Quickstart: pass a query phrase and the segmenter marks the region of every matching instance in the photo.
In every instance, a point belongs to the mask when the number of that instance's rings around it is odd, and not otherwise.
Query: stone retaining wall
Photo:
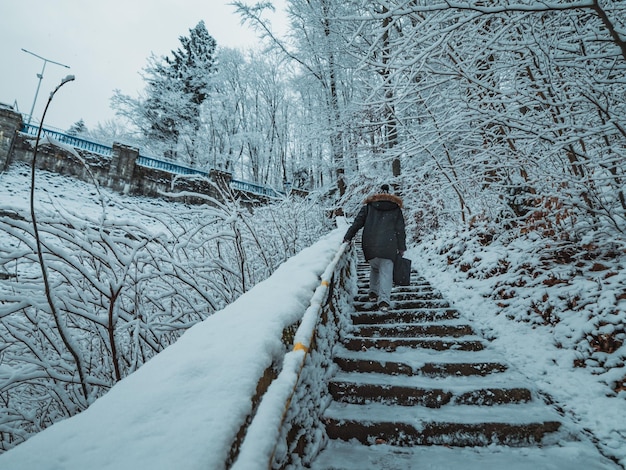
[[[36,159],[36,168],[70,176],[106,187],[125,194],[153,197],[167,197],[167,193],[199,193],[217,199],[221,199],[220,190],[228,190],[232,174],[215,170],[209,171],[209,177],[177,175],[162,170],[136,165],[139,149],[119,143],[113,143],[111,156],[105,156],[78,149],[73,152],[55,145],[40,143]],[[8,108],[0,108],[0,171],[5,171],[13,162],[23,162],[32,165],[34,148],[36,139],[19,132],[22,127],[22,115]],[[206,198],[190,195],[186,195],[175,200],[188,203],[207,203]],[[256,202],[261,202],[262,197],[255,197]]]

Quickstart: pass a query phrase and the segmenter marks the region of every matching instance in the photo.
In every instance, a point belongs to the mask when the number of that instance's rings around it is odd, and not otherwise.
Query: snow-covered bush
[[[503,315],[514,321],[530,323],[538,328],[549,328],[553,333],[556,346],[572,351],[572,367],[587,367],[616,392],[624,391],[626,351],[626,241],[622,234],[607,227],[602,231],[588,232],[583,238],[573,237],[571,232],[544,230],[545,226],[520,233],[518,228],[506,229],[496,223],[485,221],[470,228],[438,233],[438,240],[428,239],[422,248],[432,256],[440,257],[440,262],[455,273],[458,280],[494,303]]]
[[[287,199],[249,210],[232,201],[219,206],[200,205],[196,206],[116,196],[66,178],[46,174],[42,192],[47,194],[37,209],[37,222],[50,287],[50,300],[45,295],[32,225],[20,192],[28,189],[25,170],[16,168],[1,176],[7,183],[0,214],[0,398],[6,414],[2,423],[0,449],[6,450],[53,423],[81,411],[123,377],[131,373],[156,354],[177,340],[184,331],[226,305],[272,273],[280,263],[314,241],[328,229],[328,222],[313,200]],[[72,355],[56,327],[50,301],[64,327],[71,347],[77,354]]]

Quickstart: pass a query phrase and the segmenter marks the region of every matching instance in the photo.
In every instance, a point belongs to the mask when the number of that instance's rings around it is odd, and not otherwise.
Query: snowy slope
[[[239,421],[250,409],[249,398],[253,392],[258,376],[272,360],[284,353],[280,338],[281,329],[304,312],[322,273],[341,243],[342,230],[338,229],[315,245],[283,264],[272,277],[258,285],[231,305],[190,330],[180,340],[116,386],[81,415],[56,424],[0,457],[0,469],[23,470],[126,469],[149,468],[220,469]],[[626,392],[615,393],[603,377],[593,374],[593,369],[574,367],[576,352],[564,346],[558,330],[512,320],[499,313],[501,308],[484,294],[493,287],[488,280],[463,276],[442,256],[440,244],[431,240],[408,251],[417,269],[442,291],[445,297],[472,318],[487,337],[492,338],[492,346],[539,388],[550,394],[561,408],[581,427],[589,430],[604,454],[626,466]],[[84,196],[76,186],[63,188],[63,202],[81,209],[84,205]],[[438,468],[463,468],[463,461],[450,462],[444,454],[432,456],[446,465]],[[492,252],[484,252],[484,258],[497,257],[499,247],[494,247]],[[560,468],[558,453],[549,468]],[[624,279],[623,269],[616,266],[619,276],[616,281]],[[12,182],[0,179],[6,190]],[[401,453],[398,463],[406,459],[406,453]]]
[[[283,329],[297,320],[306,310],[321,275],[334,256],[342,240],[343,230],[337,229],[314,245],[287,261],[268,279],[260,283],[229,306],[189,330],[178,342],[155,357],[136,372],[115,385],[108,393],[79,415],[54,425],[13,449],[0,456],[0,468],[16,470],[65,470],[104,469],[117,470],[147,468],[155,470],[179,468],[204,470],[222,468],[235,435],[251,408],[250,398],[254,395],[258,379],[272,362],[285,354],[281,338]]]

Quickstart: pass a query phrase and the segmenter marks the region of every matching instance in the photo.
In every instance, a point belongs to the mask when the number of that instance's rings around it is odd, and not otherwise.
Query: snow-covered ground
[[[283,264],[269,279],[260,283],[232,304],[191,329],[175,344],[151,360],[139,370],[116,385],[85,412],[56,424],[0,456],[1,470],[165,469],[220,469],[241,420],[248,412],[258,377],[274,358],[285,353],[280,339],[283,328],[305,312],[325,269],[340,248],[343,232],[341,227]],[[608,384],[606,375],[595,373],[593,368],[575,367],[578,352],[563,342],[577,328],[573,319],[565,333],[557,328],[516,321],[498,313],[503,309],[485,293],[493,287],[493,278],[468,278],[447,261],[442,245],[436,237],[408,250],[407,256],[413,259],[415,267],[459,309],[471,317],[496,349],[525,376],[548,394],[580,427],[589,431],[604,454],[617,460],[626,468],[626,392],[615,392]],[[54,200],[78,209],[84,206],[84,184],[62,188],[63,196]],[[11,196],[11,182],[0,177],[0,195],[3,205]],[[481,254],[483,260],[501,257],[504,247],[495,244]],[[463,462],[446,459],[443,468],[463,468]],[[617,264],[615,283],[624,282],[624,267]],[[441,233],[439,239],[454,244],[454,236]],[[523,246],[511,250],[523,258]],[[623,324],[624,304],[621,300],[619,314]],[[557,454],[551,468],[560,468]],[[466,250],[465,255],[473,261],[476,255]],[[583,294],[589,286],[579,286]]]
[[[464,242],[454,234],[442,232],[409,251],[408,256],[415,260],[415,266],[426,278],[440,289],[444,296],[467,315],[490,341],[491,347],[499,352],[541,390],[551,396],[559,407],[566,412],[579,427],[589,431],[605,455],[618,460],[622,467],[626,467],[626,391],[613,391],[611,378],[626,377],[623,360],[605,374],[592,367],[576,367],[581,352],[576,351],[572,338],[593,334],[598,329],[597,320],[586,312],[561,311],[561,321],[554,325],[540,325],[530,320],[516,321],[512,319],[526,316],[527,303],[534,298],[545,298],[550,289],[535,287],[529,289],[517,288],[516,295],[506,302],[506,315],[502,304],[489,298],[496,286],[513,286],[519,278],[514,269],[504,270],[497,276],[485,276],[500,260],[517,258],[527,263],[532,261],[530,247],[493,244],[488,247],[460,249],[461,262],[466,261],[476,269],[472,277],[458,270],[446,255],[450,246],[462,247]],[[618,258],[610,268],[615,273],[609,286],[614,286],[615,291],[599,293],[599,283],[594,283],[587,277],[572,278],[567,287],[569,296],[575,293],[594,306],[604,298],[613,296],[613,300],[626,285],[626,271]],[[626,302],[621,300],[614,312],[616,322],[623,325],[626,314]],[[618,358],[624,356],[624,346],[613,353]],[[487,264],[481,269],[477,269],[481,263]],[[550,272],[550,276],[561,273]]]
[[[342,241],[343,229],[337,229],[310,248],[306,249],[280,266],[271,277],[257,285],[226,308],[193,327],[174,344],[149,361],[143,367],[120,382],[83,413],[54,425],[0,456],[0,469],[18,470],[151,469],[217,469],[222,468],[239,427],[251,409],[251,398],[265,369],[285,353],[281,339],[284,328],[294,323],[305,313],[320,282],[320,277],[337,252]]]

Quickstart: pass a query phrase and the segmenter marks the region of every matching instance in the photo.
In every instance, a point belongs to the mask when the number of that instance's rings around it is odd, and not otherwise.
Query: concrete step
[[[352,315],[352,322],[354,325],[375,324],[415,323],[433,322],[445,320],[450,320],[459,318],[459,313],[456,309],[450,308],[430,308],[428,309],[395,309],[391,312],[382,313],[379,310],[365,311],[358,312]]]
[[[440,293],[432,290],[422,290],[417,292],[405,291],[400,291],[392,290],[391,297],[392,302],[399,301],[405,301],[410,300],[416,297],[416,296],[423,300],[444,300]],[[369,303],[368,297],[369,293],[367,289],[362,289],[354,299],[354,302]]]
[[[387,351],[393,351],[403,347],[430,349],[441,351],[448,350],[471,351],[480,351],[484,349],[484,345],[481,339],[438,338],[434,339],[416,338],[372,338],[351,336],[347,336],[341,341],[347,350],[358,351],[371,349],[375,349]]]
[[[394,301],[392,297],[391,311],[414,309],[428,309],[451,308],[449,303],[443,299],[430,299],[432,300],[416,298]],[[376,302],[366,302],[354,301],[354,308],[357,312],[362,311],[371,311],[378,310]]]
[[[526,403],[532,401],[532,393],[528,388],[522,387],[480,388],[457,394],[452,390],[444,388],[422,387],[412,387],[396,385],[382,384],[357,383],[353,382],[333,380],[329,385],[329,390],[334,400],[338,402],[362,405],[375,402],[382,403],[388,405],[413,406],[417,405],[432,408],[439,408],[446,405],[473,405],[488,406],[512,403]]]
[[[413,275],[411,285],[405,286],[394,286],[392,292],[401,294],[404,293],[427,292],[439,292],[431,286],[432,285],[422,278],[415,278]]]
[[[507,366],[498,362],[462,362],[456,363],[426,362],[416,368],[408,364],[400,362],[362,358],[335,357],[334,361],[344,372],[379,373],[390,375],[405,375],[409,376],[418,375],[429,377],[464,376],[479,376],[483,377],[495,373],[500,373],[507,370]]]
[[[354,372],[338,371],[332,380],[336,383],[342,383],[345,390],[354,389],[357,394],[360,386],[367,386],[373,389],[379,389],[384,399],[389,394],[383,389],[414,390],[422,391],[435,390],[440,390],[449,395],[451,404],[475,404],[480,405],[504,403],[508,400],[512,402],[528,402],[532,400],[542,402],[538,395],[532,391],[524,377],[514,371],[507,371],[488,376],[478,375],[461,375],[433,376],[417,374],[413,375],[399,374],[393,375],[377,372]],[[369,396],[365,401],[373,402],[377,401]],[[357,398],[356,401],[363,401]]]
[[[377,445],[363,445],[338,440],[330,441],[312,465],[310,470],[422,470],[426,469],[437,470],[546,470],[602,470],[617,469],[618,466],[599,455],[591,444],[584,442],[563,442],[553,446],[531,447],[490,446],[486,447],[460,447],[444,446],[398,447],[385,444],[381,442]]]
[[[391,292],[399,292],[397,293],[408,292],[433,291],[433,287],[426,281],[412,274],[411,277],[411,284],[407,286],[398,286],[394,285]],[[369,274],[367,275],[362,275],[357,278],[357,284],[358,292],[363,292],[367,293],[369,286]]]
[[[352,335],[357,336],[374,338],[405,337],[431,337],[435,336],[444,337],[452,337],[457,338],[475,334],[471,326],[464,324],[411,324],[397,323],[395,324],[383,324],[359,326],[350,331]]]
[[[323,416],[329,438],[346,441],[355,440],[363,444],[373,445],[380,442],[396,446],[434,445],[473,446],[505,445],[512,446],[541,445],[547,437],[558,432],[561,426],[559,416],[549,412],[549,407],[529,404],[511,404],[488,406],[457,405],[448,407],[434,408],[419,406],[390,406],[383,404],[367,404],[359,405],[333,402]]]

